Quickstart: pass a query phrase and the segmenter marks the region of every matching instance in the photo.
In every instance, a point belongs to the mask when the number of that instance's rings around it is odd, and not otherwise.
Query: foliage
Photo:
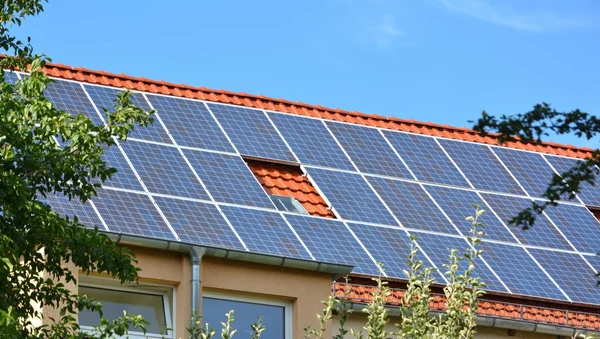
[[[136,126],[144,126],[152,122],[150,114],[132,105],[128,92],[120,94],[115,105],[114,113],[106,113],[104,125],[96,125],[87,117],[80,115],[75,117],[58,109],[42,94],[51,81],[42,71],[47,59],[43,55],[34,55],[28,39],[25,44],[10,35],[10,28],[21,23],[26,16],[39,14],[43,9],[42,0],[7,0],[0,8],[0,47],[14,55],[0,58],[1,69],[29,69],[30,75],[13,84],[6,81],[4,70],[0,75],[0,333],[13,338],[43,337],[64,338],[84,335],[77,333],[78,325],[73,315],[79,310],[85,308],[99,311],[101,306],[86,298],[80,298],[69,291],[68,284],[76,283],[74,273],[65,267],[67,263],[86,273],[95,272],[109,275],[123,282],[136,280],[137,274],[134,255],[126,249],[117,247],[104,235],[81,224],[77,218],[58,215],[44,201],[47,196],[56,195],[85,202],[95,195],[100,183],[110,178],[116,171],[100,158],[106,148],[113,146]],[[104,322],[97,330],[98,338],[108,337],[112,333],[120,333],[130,325],[143,328],[143,322],[140,318],[126,314],[117,322]],[[51,325],[34,328],[33,319],[42,317],[40,308],[58,308],[60,317]]]
[[[214,337],[216,333],[216,330],[212,329],[208,323],[202,324],[202,316],[197,313],[193,315],[187,328],[189,339],[210,339]],[[232,339],[237,332],[238,331],[233,329],[233,324],[235,319],[233,310],[231,310],[225,314],[226,318],[226,322],[221,322],[221,339]],[[260,339],[261,335],[266,329],[262,322],[263,318],[259,317],[256,322],[252,323],[251,326],[250,339]]]

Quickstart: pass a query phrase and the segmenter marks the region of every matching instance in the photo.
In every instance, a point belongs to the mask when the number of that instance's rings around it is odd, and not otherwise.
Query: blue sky
[[[201,1],[96,1],[50,0],[43,15],[26,21],[19,31],[19,36],[30,35],[38,52],[44,52],[56,62],[159,80],[264,95],[331,107],[459,126],[472,126],[467,122],[477,118],[482,110],[495,114],[512,114],[529,110],[533,104],[546,100],[560,110],[580,109],[596,114],[600,113],[600,0],[411,0]],[[597,143],[569,137],[552,137],[554,141],[597,147]]]

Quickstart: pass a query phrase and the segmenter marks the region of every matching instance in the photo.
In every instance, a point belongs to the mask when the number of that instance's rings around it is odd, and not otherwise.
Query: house
[[[123,286],[103,276],[80,276],[77,290],[103,301],[106,316],[119,315],[124,308],[151,320],[150,338],[170,327],[167,337],[183,337],[190,316],[197,310],[216,328],[228,309],[234,309],[241,336],[258,315],[265,316],[266,338],[301,338],[304,326],[317,326],[316,316],[327,296],[348,294],[357,304],[367,302],[373,288],[371,277],[382,276],[391,286],[390,308],[397,304],[405,284],[403,280],[410,235],[417,235],[421,258],[438,269],[446,262],[449,248],[467,248],[465,237],[469,227],[464,218],[474,213],[470,203],[482,203],[487,236],[482,244],[483,259],[477,270],[489,289],[480,304],[479,337],[553,338],[572,335],[577,330],[600,331],[600,290],[596,288],[595,272],[600,269],[597,253],[600,235],[600,224],[591,212],[600,206],[599,186],[587,185],[574,201],[564,201],[539,218],[533,230],[524,231],[508,226],[507,220],[540,196],[553,173],[561,173],[592,151],[555,143],[532,144],[513,142],[501,147],[493,136],[482,137],[472,130],[358,113],[253,95],[185,86],[49,63],[44,71],[56,80],[45,93],[58,107],[73,114],[85,114],[97,123],[103,123],[102,108],[109,108],[118,90],[131,89],[136,106],[157,110],[155,125],[131,132],[129,139],[107,150],[105,160],[120,172],[100,190],[99,196],[83,206],[55,195],[47,200],[59,214],[77,215],[85,225],[97,225],[119,243],[130,247],[137,256],[141,270],[139,284]],[[92,314],[79,314],[79,322],[84,328],[99,321]],[[366,318],[358,312],[350,323],[356,327]],[[442,307],[440,297],[431,304],[433,309]],[[437,293],[446,279],[438,275]],[[342,278],[350,273],[349,283]]]

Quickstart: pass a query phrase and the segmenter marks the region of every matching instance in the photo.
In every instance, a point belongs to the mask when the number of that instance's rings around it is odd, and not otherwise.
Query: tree
[[[106,125],[96,125],[87,117],[80,115],[75,117],[56,108],[42,93],[51,80],[41,70],[49,59],[43,55],[34,54],[29,37],[25,43],[11,35],[10,28],[21,23],[26,17],[39,14],[43,9],[43,0],[6,0],[0,8],[0,47],[12,55],[1,58],[0,129],[0,330],[4,337],[21,338],[39,337],[48,338],[65,338],[79,336],[77,323],[72,315],[83,308],[101,312],[101,306],[91,300],[73,295],[64,284],[76,282],[72,271],[64,267],[69,263],[85,273],[98,272],[117,278],[122,282],[135,280],[137,276],[136,260],[129,250],[118,247],[96,229],[88,229],[75,217],[71,218],[57,214],[42,200],[49,195],[61,195],[84,203],[96,194],[96,189],[116,172],[100,158],[104,150],[115,145],[115,140],[122,139],[136,126],[145,126],[152,122],[151,113],[138,108],[131,103],[128,92],[121,93],[116,100],[114,113],[106,112]],[[97,337],[107,337],[112,333],[123,334],[129,325],[143,326],[142,318],[126,315],[123,319],[113,322],[105,321],[97,333]],[[51,325],[39,328],[32,327],[32,317],[42,317],[34,302],[40,307],[59,308],[61,317]],[[14,83],[7,82],[4,69],[13,69],[29,70],[29,76]]]

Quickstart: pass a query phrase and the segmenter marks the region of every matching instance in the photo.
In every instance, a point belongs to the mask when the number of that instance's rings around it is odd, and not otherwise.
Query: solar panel
[[[122,233],[153,238],[175,240],[174,236],[147,195],[103,189],[98,191],[98,197],[93,200],[96,206],[107,225],[110,232],[117,233]]]
[[[269,116],[299,159],[301,163],[348,170],[354,170],[354,167],[330,134],[324,124],[319,120],[284,114],[277,114],[271,113]]]
[[[16,83],[19,79],[16,73],[8,71],[4,71],[4,81],[8,83],[12,84]]]
[[[417,241],[423,250],[429,257],[443,274],[449,270],[443,266],[450,264],[450,253],[452,249],[456,249],[460,258],[469,248],[469,243],[462,238],[449,237],[440,235],[423,233],[410,232],[417,237]],[[486,290],[498,291],[508,293],[506,289],[493,273],[482,261],[475,262],[476,268],[472,275],[475,277],[480,277],[482,281],[486,283]],[[461,260],[458,273],[463,275],[467,264]]]
[[[544,250],[538,249],[529,249],[530,252],[567,295],[574,301],[591,304],[600,304],[600,290],[597,285],[596,271],[589,267],[585,262],[578,254]]]
[[[174,139],[179,145],[213,150],[228,152],[234,152],[233,148],[220,128],[203,103],[203,102],[179,98],[146,94],[148,100],[157,111],[161,119]]]
[[[294,162],[298,161],[286,145],[266,116],[263,111],[236,106],[231,106],[215,104],[208,104],[210,109],[216,117],[238,150],[242,154],[263,158],[280,160]]]
[[[143,191],[143,188],[123,155],[117,146],[115,145],[104,149],[104,152],[101,158],[110,166],[117,169],[117,173],[113,174],[110,180],[108,180],[102,185],[135,190]]]
[[[506,148],[494,147],[493,150],[496,154],[509,169],[526,191],[533,197],[542,197],[552,179],[554,172],[545,160],[541,154],[510,149]]]
[[[458,234],[452,225],[430,198],[419,184],[399,181],[397,180],[369,177],[368,180],[372,185],[404,227],[419,229],[452,234]]]
[[[104,108],[108,109],[109,112],[115,112],[114,106],[116,103],[118,92],[124,92],[115,88],[88,85],[84,85],[87,92],[101,114],[105,116]],[[166,143],[171,143],[171,141],[163,127],[155,118],[154,124],[144,127],[135,128],[127,135],[130,137]],[[134,92],[132,92],[130,98],[133,104],[137,107],[147,111],[151,109],[142,94]]]
[[[472,226],[471,222],[466,220],[467,217],[475,215],[475,208],[471,204],[480,204],[482,209],[486,210],[482,216],[480,216],[478,220],[483,223],[483,230],[486,234],[484,238],[512,242],[516,240],[498,218],[483,204],[483,200],[475,192],[457,189],[436,186],[424,185],[425,189],[430,193],[433,198],[440,206],[456,226],[460,229],[463,234],[469,234]]]
[[[142,180],[150,192],[200,199],[209,200],[208,195],[196,177],[179,152],[177,148],[148,143],[138,142],[132,140],[122,143],[124,150],[136,169]]]
[[[52,102],[55,106],[57,108],[75,116],[82,114],[90,118],[95,125],[102,125],[103,123],[100,117],[97,113],[94,107],[82,88],[80,83],[52,79],[55,81],[49,84],[44,92],[44,96]]]
[[[596,184],[593,186],[587,183],[582,183],[580,188],[581,192],[577,194],[584,204],[593,206],[600,207],[600,179],[596,178]],[[566,172],[582,160],[578,160],[573,158],[569,158],[554,156],[546,156],[546,157],[553,167],[557,170],[560,175]]]
[[[172,227],[184,243],[185,242],[195,244],[240,250],[245,250],[215,205],[198,202],[160,197],[155,197],[156,202],[165,215]]]
[[[487,146],[479,144],[440,139],[440,143],[469,180],[476,188],[493,191],[524,195],[524,191],[520,188],[518,184],[510,175]]]
[[[205,184],[208,190],[216,201],[251,206],[270,208],[274,208],[273,204],[264,190],[241,157],[223,154],[189,150],[184,150],[184,153],[198,174]]]
[[[284,216],[292,226],[316,259],[320,261],[334,263],[345,263],[354,266],[353,272],[362,274],[379,275],[379,270],[375,264],[342,222],[330,219],[291,215]]]
[[[559,228],[567,238],[579,251],[591,253],[595,253],[598,251],[600,242],[600,223],[592,213],[585,207],[562,204],[555,206],[550,206],[545,210],[548,216]]]
[[[333,207],[340,215],[344,219],[359,221],[393,225],[397,225],[397,223],[379,199],[361,176],[356,174],[312,168],[308,168],[308,173],[311,177],[313,183],[322,191]]]
[[[490,206],[505,223],[516,237],[522,242],[526,244],[534,245],[552,248],[565,249],[572,249],[564,238],[545,216],[541,215],[536,218],[535,226],[527,230],[523,230],[517,226],[509,225],[508,221],[517,215],[521,211],[531,206],[531,200],[526,198],[520,198],[488,194],[481,194]]]
[[[538,297],[562,300],[567,300],[557,287],[531,258],[522,247],[499,244],[483,241],[480,247],[483,251],[483,257],[490,266],[513,293]]]
[[[406,167],[381,135],[377,129],[369,128],[362,126],[330,122],[327,122],[327,125],[358,168],[361,172],[384,175],[403,178],[413,178]]]
[[[222,210],[250,251],[300,259],[312,260],[298,239],[287,224],[279,214],[265,211],[229,206],[221,206]]]
[[[410,271],[409,257],[410,249],[410,237],[402,230],[393,228],[372,226],[354,223],[348,223],[348,225],[356,235],[378,263],[383,263],[383,268],[388,276],[403,279],[407,278],[405,270]],[[423,261],[425,266],[431,266],[425,257],[420,253],[416,257]],[[439,281],[444,281],[438,273],[433,273],[432,277]]]
[[[407,165],[419,180],[440,183],[457,186],[470,187],[462,175],[437,143],[434,138],[400,132],[384,131],[384,134],[394,148],[400,155]]]
[[[100,230],[104,230],[104,226],[102,224],[100,219],[97,214],[89,203],[84,204],[75,198],[70,200],[65,196],[60,193],[52,195],[48,194],[46,198],[40,197],[40,201],[50,206],[54,212],[61,216],[68,216],[70,220],[73,220],[73,216],[78,216],[79,222],[88,228],[93,229],[96,225]]]

